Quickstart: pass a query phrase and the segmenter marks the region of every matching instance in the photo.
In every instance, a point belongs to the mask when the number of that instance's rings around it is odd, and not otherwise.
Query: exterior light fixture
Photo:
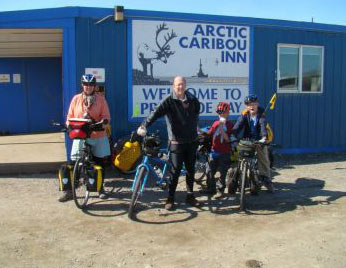
[[[118,22],[119,21],[123,21],[124,19],[124,7],[122,6],[115,6],[114,11],[114,20]]]

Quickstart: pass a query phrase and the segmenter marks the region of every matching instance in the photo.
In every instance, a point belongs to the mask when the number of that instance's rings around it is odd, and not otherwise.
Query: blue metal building
[[[343,100],[346,96],[346,79],[343,75],[346,71],[346,27],[334,25],[249,18],[130,10],[124,10],[124,20],[115,22],[113,9],[70,7],[63,8],[7,12],[0,13],[0,113],[0,132],[26,133],[54,131],[48,124],[51,119],[63,122],[71,99],[80,89],[79,79],[87,67],[105,69],[105,79],[106,97],[110,107],[113,135],[117,137],[129,133],[138,126],[138,120],[129,120],[129,79],[128,70],[130,50],[131,22],[135,20],[187,22],[245,26],[249,28],[250,37],[249,91],[258,95],[261,103],[264,107],[277,89],[278,97],[274,110],[267,113],[268,120],[271,124],[275,134],[275,142],[282,146],[281,152],[291,153],[341,151],[346,149],[346,132],[345,111],[342,107]],[[54,40],[35,38],[42,30]],[[23,39],[12,39],[13,34],[29,34]],[[202,125],[209,124],[213,117],[202,117]],[[164,121],[159,121],[152,128],[164,128]],[[24,50],[29,41],[33,46],[31,51]],[[49,47],[44,49],[38,46],[43,42]],[[22,41],[22,47],[17,43]]]

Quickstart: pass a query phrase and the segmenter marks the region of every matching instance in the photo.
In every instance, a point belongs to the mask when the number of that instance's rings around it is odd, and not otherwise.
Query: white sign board
[[[0,74],[0,83],[9,83],[10,81],[10,74]]]
[[[248,93],[249,87],[249,60],[250,28],[246,26],[197,23],[165,21],[133,20],[131,29],[130,44],[132,53],[129,57],[129,108],[130,119],[146,117],[162,99],[172,92],[171,86],[174,76],[183,75],[187,81],[187,89],[197,97],[201,103],[201,116],[216,116],[215,110],[218,102],[223,101],[229,102],[231,106],[231,115],[239,115],[244,107],[243,100]]]
[[[96,78],[97,83],[104,83],[105,81],[105,68],[85,68],[85,74],[93,74]]]
[[[13,83],[21,83],[21,75],[19,74],[13,74]]]

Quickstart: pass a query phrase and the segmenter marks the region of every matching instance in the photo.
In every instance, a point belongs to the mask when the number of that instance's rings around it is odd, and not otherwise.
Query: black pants
[[[208,185],[208,189],[215,192],[217,187],[217,191],[221,191],[223,192],[226,186],[225,180],[228,168],[229,168],[230,164],[230,153],[227,153],[223,154],[219,154],[218,157],[213,157],[211,154],[207,173],[209,181],[207,187]],[[220,178],[216,183],[215,175],[216,171],[219,170],[220,172]]]
[[[193,142],[192,143],[176,144],[170,144],[170,159],[172,166],[171,172],[172,178],[171,182],[169,186],[169,197],[174,198],[175,193],[183,164],[184,164],[187,172],[186,175],[186,186],[188,194],[193,194],[193,190],[195,170],[197,143]]]

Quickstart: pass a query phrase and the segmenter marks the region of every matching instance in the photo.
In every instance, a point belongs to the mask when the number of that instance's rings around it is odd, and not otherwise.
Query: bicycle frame
[[[130,191],[134,191],[134,188],[136,184],[136,182],[138,178],[139,172],[143,166],[145,168],[146,172],[140,191],[141,195],[144,191],[145,187],[149,174],[151,174],[154,176],[157,185],[162,185],[167,179],[166,174],[170,171],[171,165],[169,161],[170,160],[163,160],[159,158],[155,158],[145,155],[141,164],[137,166],[135,177]],[[154,163],[154,166],[158,164],[161,165],[163,164],[163,169],[162,176],[158,176],[155,171],[153,166],[152,163]],[[168,157],[169,159],[170,152],[168,152]]]

